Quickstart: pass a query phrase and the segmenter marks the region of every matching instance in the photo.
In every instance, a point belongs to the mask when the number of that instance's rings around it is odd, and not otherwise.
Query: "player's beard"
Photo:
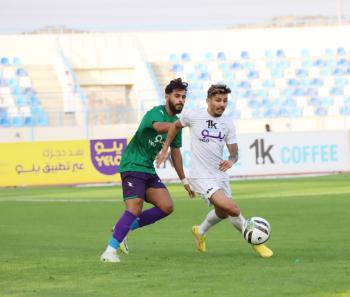
[[[182,112],[183,106],[184,105],[180,104],[176,105],[169,101],[169,107],[172,113],[174,114],[178,114]]]
[[[222,116],[223,112],[224,114],[225,109],[219,109],[215,111],[215,116],[218,117]]]

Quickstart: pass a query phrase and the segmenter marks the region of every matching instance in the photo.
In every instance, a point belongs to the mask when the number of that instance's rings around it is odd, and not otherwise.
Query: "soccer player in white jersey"
[[[234,123],[229,117],[223,115],[228,103],[228,95],[232,91],[225,85],[221,84],[211,85],[208,91],[207,100],[208,109],[198,109],[184,112],[177,121],[173,123],[169,129],[167,137],[162,149],[157,157],[156,162],[158,168],[167,158],[168,150],[170,145],[180,129],[184,127],[190,127],[191,147],[191,154],[192,154],[188,181],[192,190],[200,194],[203,199],[210,205],[214,205],[214,209],[209,212],[204,220],[200,225],[192,227],[192,232],[195,237],[197,250],[201,252],[206,252],[205,235],[208,230],[223,219],[228,218],[232,225],[241,232],[245,221],[238,205],[232,198],[228,175],[226,171],[231,168],[238,158],[238,148]],[[253,245],[254,250],[262,257],[269,258],[274,254],[265,244]],[[229,160],[223,160],[223,151],[226,144],[229,152]]]

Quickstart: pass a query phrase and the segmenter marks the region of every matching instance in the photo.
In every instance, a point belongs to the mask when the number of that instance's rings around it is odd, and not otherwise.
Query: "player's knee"
[[[173,204],[169,204],[165,205],[161,208],[163,212],[167,214],[167,215],[171,214],[174,210],[174,208]]]

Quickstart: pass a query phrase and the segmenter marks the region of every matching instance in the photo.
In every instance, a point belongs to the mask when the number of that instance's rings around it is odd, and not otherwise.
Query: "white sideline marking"
[[[20,203],[27,202],[54,202],[73,203],[75,202],[80,203],[84,202],[85,203],[107,203],[124,202],[120,199],[93,199],[95,198],[89,199],[90,198],[85,199],[81,199],[47,198],[42,199],[38,198],[16,198],[10,199],[12,198],[1,199],[0,197],[0,202],[22,202]],[[234,195],[233,198],[237,200],[254,199],[258,199],[281,198],[292,198],[320,196],[331,195],[337,195],[350,194],[350,190],[348,191],[327,192],[319,193],[306,193],[284,194],[271,194],[245,195],[237,198],[236,199]],[[173,201],[193,201],[200,200],[200,197],[197,195],[196,199],[184,198],[177,198]]]

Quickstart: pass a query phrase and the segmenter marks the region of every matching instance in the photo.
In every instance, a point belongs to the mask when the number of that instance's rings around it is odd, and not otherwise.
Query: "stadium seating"
[[[231,57],[224,51],[205,53],[203,57],[197,57],[191,53],[170,54],[171,77],[182,77],[190,83],[188,108],[193,108],[201,104],[201,100],[205,97],[205,93],[209,85],[214,82],[228,84],[232,91],[232,96],[235,100],[235,105],[228,105],[228,113],[236,118],[265,118],[310,116],[314,117],[348,115],[350,114],[350,86],[349,82],[350,70],[350,55],[348,49],[341,47],[335,49],[331,48],[325,48],[322,54],[313,54],[309,49],[300,49],[298,53],[290,53],[282,48],[275,50],[267,49],[263,55],[258,56],[246,50],[242,50],[237,56]]]
[[[45,112],[40,106],[40,101],[31,83],[31,80],[19,57],[9,58],[11,57],[0,57],[0,127],[13,127],[36,126],[46,126],[49,124]]]

